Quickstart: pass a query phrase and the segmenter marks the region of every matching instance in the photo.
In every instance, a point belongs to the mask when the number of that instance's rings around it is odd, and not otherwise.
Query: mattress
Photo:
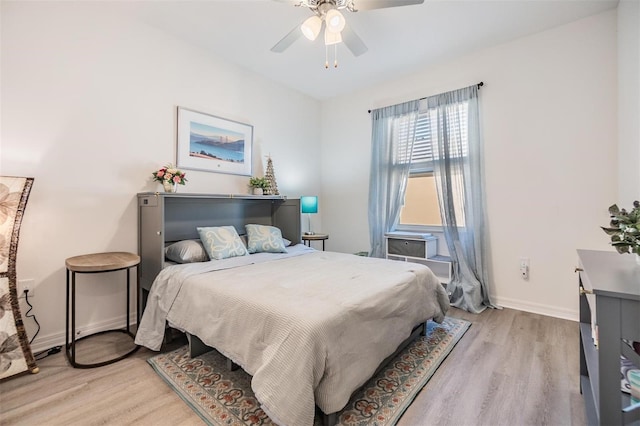
[[[316,405],[325,413],[337,412],[345,406],[353,391],[365,383],[379,365],[410,333],[414,326],[429,319],[442,321],[449,306],[448,297],[435,275],[425,265],[318,251],[299,245],[282,254],[259,254],[197,264],[175,265],[164,269],[153,284],[135,342],[157,351],[161,346],[166,320],[173,327],[198,336],[205,344],[214,347],[252,375],[252,388],[264,411],[277,423],[283,425],[312,425]]]

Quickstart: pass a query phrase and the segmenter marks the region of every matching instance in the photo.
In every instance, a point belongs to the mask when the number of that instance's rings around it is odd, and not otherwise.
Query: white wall
[[[178,105],[254,125],[254,175],[263,173],[266,152],[273,156],[279,188],[286,195],[320,194],[320,214],[313,216],[313,229],[329,232],[328,250],[354,252],[369,249],[367,211],[370,147],[370,117],[366,110],[485,81],[481,94],[484,115],[490,236],[493,280],[490,291],[502,305],[574,319],[577,315],[575,247],[608,249],[607,240],[597,226],[607,223],[606,207],[640,188],[640,182],[627,188],[618,178],[616,140],[620,125],[620,164],[631,170],[638,160],[638,95],[619,101],[636,114],[616,122],[616,11],[609,12],[487,50],[322,104],[246,71],[212,58],[210,54],[145,25],[110,15],[108,3],[1,2],[1,95],[0,174],[36,177],[22,227],[18,260],[18,279],[35,279],[34,311],[43,326],[33,350],[60,344],[64,339],[65,280],[64,259],[77,254],[115,250],[137,251],[136,192],[160,189],[150,179],[152,170],[175,159],[175,109]],[[78,322],[84,331],[122,324],[124,297],[120,276],[81,276]],[[619,36],[620,65],[632,64],[620,74],[621,92],[638,86],[638,23],[628,19]],[[244,193],[247,177],[188,171],[189,184],[180,191]],[[530,256],[532,272],[530,282],[519,280],[517,258]],[[623,0],[620,7],[637,14],[638,2]],[[623,155],[623,146],[636,150],[636,158]],[[31,336],[35,330],[30,320],[25,320]]]
[[[640,136],[640,0],[621,0],[618,6],[618,87],[619,99],[618,103],[619,159],[619,166],[618,170],[619,184],[618,201],[620,207],[631,208],[633,200],[640,200]]]
[[[617,190],[617,154],[616,11],[604,13],[486,50],[346,96],[324,102],[322,108],[322,195],[325,206],[323,217],[324,230],[331,234],[331,250],[353,252],[369,248],[367,208],[371,126],[367,110],[439,93],[485,81],[481,93],[485,146],[485,167],[492,273],[490,292],[500,305],[576,320],[578,311],[577,278],[573,271],[577,261],[576,248],[609,249],[606,236],[598,227],[608,223],[607,207],[615,201]],[[520,279],[518,269],[520,256],[531,258],[530,281]]]
[[[18,255],[18,279],[35,279],[34,311],[42,327],[33,350],[64,342],[65,292],[65,258],[80,254],[108,251],[137,251],[136,192],[161,190],[159,184],[151,182],[151,172],[167,162],[175,162],[176,105],[254,125],[254,174],[261,175],[266,164],[265,153],[271,153],[280,193],[293,197],[306,193],[320,193],[318,164],[306,160],[319,157],[319,102],[216,59],[210,54],[150,27],[112,15],[108,5],[97,2],[67,3],[2,2],[1,87],[2,114],[0,174],[36,177],[23,222]],[[123,323],[125,298],[123,275],[102,275],[78,277],[78,323],[81,330],[98,329]],[[188,184],[181,192],[246,193],[248,177],[187,171]],[[31,320],[25,320],[30,336],[36,331]]]

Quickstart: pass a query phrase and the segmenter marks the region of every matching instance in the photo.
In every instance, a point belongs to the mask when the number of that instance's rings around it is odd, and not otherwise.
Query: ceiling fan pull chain
[[[335,44],[334,47],[334,68],[336,68],[338,67],[337,54],[337,44]]]
[[[329,68],[328,57],[328,47],[329,46],[325,45],[325,69],[327,69]]]

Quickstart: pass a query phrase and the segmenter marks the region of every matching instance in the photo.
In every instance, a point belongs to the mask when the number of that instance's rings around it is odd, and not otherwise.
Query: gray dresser
[[[640,341],[640,267],[631,255],[623,255],[613,252],[586,250],[578,250],[579,261],[580,303],[580,384],[586,408],[588,424],[607,425],[627,425],[640,423],[640,404],[632,404],[628,394],[621,392],[620,356],[623,355],[640,367],[640,357],[623,339],[630,341]],[[594,337],[592,330],[597,330]]]

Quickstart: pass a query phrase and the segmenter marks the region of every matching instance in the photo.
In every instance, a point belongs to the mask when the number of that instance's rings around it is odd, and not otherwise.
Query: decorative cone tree
[[[266,179],[270,186],[265,190],[267,195],[279,195],[277,184],[274,172],[273,164],[272,160],[270,156],[268,156],[267,166],[265,176]]]

